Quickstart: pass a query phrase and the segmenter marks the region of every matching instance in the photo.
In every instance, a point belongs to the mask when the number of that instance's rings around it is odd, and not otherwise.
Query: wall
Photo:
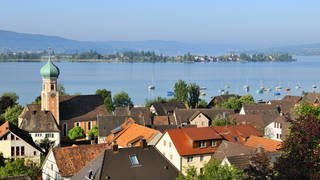
[[[279,136],[277,139],[277,134],[281,135],[282,137],[282,128],[281,130],[280,126],[278,122],[275,129],[275,122],[273,122],[271,123],[265,127],[265,132],[264,136],[271,139],[276,140],[282,141],[281,140],[281,139]]]
[[[210,122],[208,118],[204,115],[201,113],[197,115],[194,119],[190,121],[190,124],[197,125],[197,127],[209,127],[209,122]]]
[[[202,155],[195,155],[191,157],[193,157],[192,162],[187,162],[188,156],[183,156],[182,159],[182,173],[185,174],[186,174],[186,169],[187,171],[188,167],[192,166],[196,167],[198,173],[200,173],[200,168],[203,168],[206,163],[208,163],[211,158],[213,154],[204,154]],[[203,156],[203,160],[201,162],[201,156]]]
[[[48,154],[45,161],[44,162],[42,168],[42,179],[44,180],[48,179],[53,180],[58,179],[60,176],[58,167],[56,163],[54,155],[52,151],[52,149]]]
[[[58,132],[43,132],[41,133],[29,133],[31,136],[34,142],[38,143],[42,141],[41,140],[45,139],[47,133],[48,134],[52,134],[53,136],[54,137],[49,136],[48,138],[50,141],[54,141],[55,142],[54,146],[58,146],[60,143],[60,133]]]
[[[175,166],[178,170],[181,170],[181,160],[180,156],[173,143],[170,137],[167,132],[162,136],[162,137],[157,143],[155,147]]]

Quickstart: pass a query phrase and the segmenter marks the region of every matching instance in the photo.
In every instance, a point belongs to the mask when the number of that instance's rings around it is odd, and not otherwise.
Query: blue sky
[[[275,44],[279,45],[313,43],[320,42],[320,0],[314,0],[303,1],[299,0],[156,0],[55,0],[51,1],[37,0],[1,0],[0,5],[0,29],[31,33],[61,36],[66,38],[79,40],[102,41],[123,40],[127,41],[148,40],[170,40],[186,42],[207,42],[257,44]]]

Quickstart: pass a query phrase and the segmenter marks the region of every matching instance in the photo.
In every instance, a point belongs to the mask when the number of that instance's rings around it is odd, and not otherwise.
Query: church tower
[[[57,122],[58,125],[59,123],[59,94],[57,84],[57,80],[60,73],[59,69],[56,65],[55,66],[51,60],[50,53],[49,54],[49,58],[47,63],[41,68],[40,73],[42,77],[42,81],[41,102],[41,110],[44,111],[50,111],[53,115],[55,118]]]

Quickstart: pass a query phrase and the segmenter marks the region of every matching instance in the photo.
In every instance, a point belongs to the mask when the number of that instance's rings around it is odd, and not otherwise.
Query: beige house
[[[182,128],[167,130],[157,143],[156,147],[176,168],[183,173],[185,173],[187,168],[191,166],[196,167],[198,172],[200,172],[204,166],[212,157],[223,138],[212,128],[208,127],[202,128]]]
[[[33,142],[32,138],[29,134],[29,133],[20,129],[16,126],[8,122],[5,122],[4,124],[0,126],[0,152],[3,153],[4,158],[22,158],[26,160],[26,161],[30,160],[37,163],[40,163],[40,156],[42,152],[40,148]]]

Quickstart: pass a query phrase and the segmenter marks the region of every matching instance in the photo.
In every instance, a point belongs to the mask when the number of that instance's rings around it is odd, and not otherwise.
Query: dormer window
[[[131,161],[131,166],[139,166],[140,165],[136,155],[129,155],[130,163]]]
[[[217,145],[217,141],[213,140],[211,142],[211,146],[214,147],[218,146]]]
[[[205,141],[200,141],[200,148],[205,148],[206,146],[206,145]]]

